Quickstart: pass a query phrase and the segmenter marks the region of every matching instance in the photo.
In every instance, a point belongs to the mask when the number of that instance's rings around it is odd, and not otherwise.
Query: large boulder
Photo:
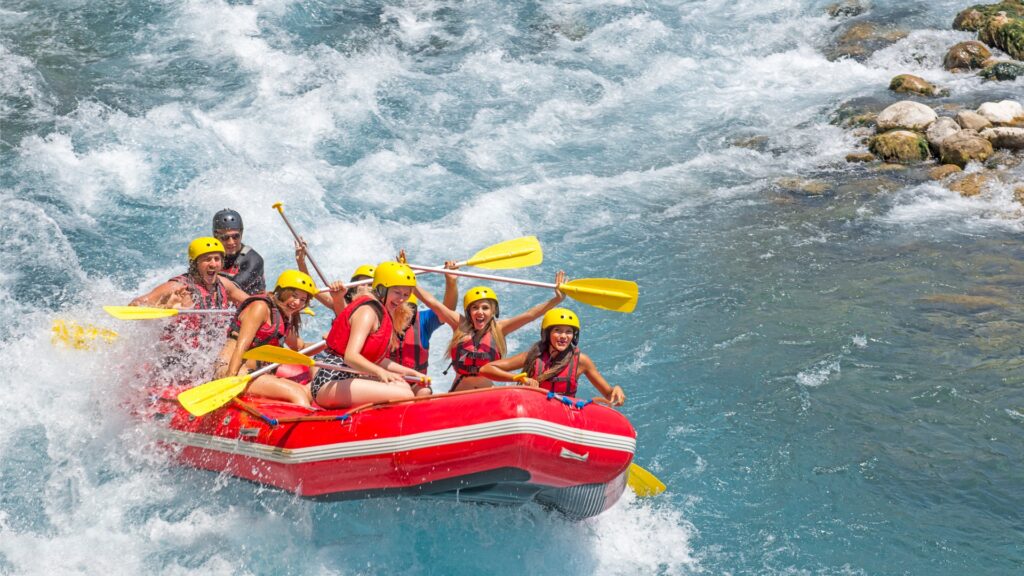
[[[869,141],[868,147],[873,154],[885,162],[904,164],[928,159],[930,154],[928,143],[924,136],[914,131],[897,129],[875,135]]]
[[[978,32],[978,39],[990,46],[999,48],[1018,60],[1024,60],[1024,0],[1005,0],[996,4],[976,5],[962,11],[954,18],[953,29]]]
[[[1011,62],[1003,61],[987,65],[984,69],[979,72],[980,76],[988,80],[1003,81],[1012,81],[1024,75],[1024,63],[1020,62]]]
[[[990,141],[994,148],[998,148],[1018,150],[1024,149],[1024,128],[1016,127],[997,127],[993,128],[988,128],[979,134]]]
[[[986,128],[992,127],[992,123],[988,119],[974,111],[962,110],[956,114],[956,120],[961,128],[973,130],[980,132]]]
[[[970,161],[984,162],[993,152],[993,148],[989,140],[983,137],[974,130],[962,130],[945,138],[940,145],[939,152],[941,162],[945,164],[955,164],[963,168]]]
[[[943,62],[944,68],[955,72],[982,68],[984,62],[992,56],[991,51],[981,42],[973,40],[958,43],[951,47],[945,56]]]
[[[933,122],[938,118],[936,112],[928,106],[914,101],[905,100],[891,105],[884,109],[878,116],[876,123],[878,132],[882,132],[895,129],[903,129],[923,132]]]
[[[899,93],[914,93],[926,96],[935,96],[941,93],[934,85],[922,78],[911,74],[901,74],[892,78],[889,89]]]
[[[999,102],[985,102],[977,109],[977,113],[989,120],[994,125],[1012,125],[1024,121],[1024,107],[1018,102],[1011,100],[1004,100]]]
[[[925,134],[927,140],[933,151],[938,151],[942,141],[947,137],[960,131],[961,127],[954,119],[947,117],[940,117],[929,126]]]

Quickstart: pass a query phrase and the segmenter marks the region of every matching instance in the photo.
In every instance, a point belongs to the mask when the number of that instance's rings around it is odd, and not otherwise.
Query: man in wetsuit
[[[248,294],[256,294],[265,292],[264,262],[262,258],[254,249],[242,243],[243,225],[240,213],[230,209],[224,209],[217,212],[213,218],[213,235],[222,242],[225,250],[224,266],[222,275],[232,280]]]

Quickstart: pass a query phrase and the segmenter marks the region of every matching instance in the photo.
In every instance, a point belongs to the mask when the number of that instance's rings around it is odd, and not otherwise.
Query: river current
[[[941,69],[946,48],[972,36],[949,27],[966,2],[863,2],[864,14],[829,17],[824,1],[440,1],[6,1],[0,7],[0,383],[0,574],[1010,574],[1024,569],[1024,397],[1020,337],[1024,324],[1024,211],[1006,183],[968,199],[924,178],[844,162],[859,141],[835,120],[847,103],[899,100],[886,89],[895,74],[917,73],[951,90],[931,105],[1024,98],[1024,81],[994,83]],[[181,272],[189,239],[208,233],[211,214],[228,205],[243,213],[247,241],[264,255],[270,278],[293,263],[291,236],[270,205],[280,201],[322,268],[343,277],[358,264],[386,259],[404,247],[417,262],[440,263],[508,238],[536,234],[545,248],[543,265],[507,274],[549,282],[555,273],[636,280],[642,293],[635,314],[619,314],[570,302],[583,322],[582,347],[629,398],[622,410],[638,430],[637,460],[670,487],[656,499],[625,497],[611,511],[577,523],[537,506],[507,508],[410,499],[315,503],[226,477],[172,466],[152,445],[151,432],[125,415],[133,364],[153,353],[154,323],[119,323],[101,312]],[[859,19],[905,31],[907,35],[861,58],[828,59],[842,28]],[[81,351],[50,344],[56,317],[115,329],[118,341]],[[502,285],[502,310],[521,310],[551,296],[545,289]],[[448,331],[434,336],[431,371],[443,383],[441,353]],[[825,193],[802,194],[783,183],[797,179],[824,183]],[[536,338],[536,323],[511,336],[510,349],[521,349]],[[308,325],[323,331],[332,316],[322,307]]]

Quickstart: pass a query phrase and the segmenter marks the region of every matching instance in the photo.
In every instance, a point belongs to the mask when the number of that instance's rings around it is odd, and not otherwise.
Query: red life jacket
[[[412,321],[404,334],[399,336],[399,346],[389,354],[392,361],[426,374],[429,358],[429,349],[422,347],[420,336],[420,317],[419,312],[415,312]]]
[[[213,333],[220,332],[224,325],[223,318],[219,318],[215,315],[189,314],[181,314],[173,318],[164,331],[161,339],[165,341],[172,341],[179,345],[189,348],[198,348],[202,345],[198,334],[205,331]],[[188,273],[172,277],[170,281],[178,282],[185,285],[189,291],[193,304],[193,309],[222,309],[228,307],[229,303],[227,291],[218,276],[215,287],[212,291],[194,281]]]
[[[245,308],[250,304],[257,301],[264,301],[270,309],[271,321],[263,323],[257,331],[251,343],[250,348],[266,345],[280,346],[290,327],[290,322],[267,294],[254,295],[240,303],[228,329],[228,338],[237,338],[241,327],[240,316]]]
[[[566,396],[575,396],[577,390],[580,352],[578,348],[573,348],[572,353],[572,358],[559,373],[547,380],[539,382],[540,388]],[[534,378],[543,373],[551,366],[551,359],[548,351],[544,351],[535,361],[530,374]]]
[[[351,328],[350,319],[353,313],[360,307],[368,304],[372,306],[379,319],[379,329],[367,336],[361,351],[362,355],[372,362],[377,363],[388,354],[393,328],[390,315],[386,313],[381,303],[371,296],[363,295],[352,301],[333,322],[331,329],[326,339],[328,353],[343,357],[349,340]]]
[[[455,381],[456,385],[462,377],[475,375],[479,373],[480,368],[490,362],[500,359],[501,355],[498,349],[493,345],[491,331],[487,330],[481,335],[474,334],[466,336],[463,340],[451,349],[452,366],[455,370],[457,375]]]

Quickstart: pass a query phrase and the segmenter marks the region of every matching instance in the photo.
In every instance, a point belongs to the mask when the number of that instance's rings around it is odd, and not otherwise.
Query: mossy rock
[[[1024,18],[1018,17],[994,31],[992,40],[994,45],[1004,51],[1016,60],[1024,60]]]
[[[884,162],[904,164],[926,160],[930,155],[928,142],[924,136],[916,132],[898,129],[884,132],[873,137],[869,140],[869,150]]]
[[[953,29],[957,30],[977,32],[982,28],[989,18],[1002,11],[1012,18],[1024,18],[1024,3],[1020,0],[1007,0],[996,4],[977,5],[966,8],[956,15],[953,22]]]
[[[1012,81],[1021,76],[1024,76],[1024,62],[998,62],[988,66],[978,73],[980,76],[988,80],[1005,81]]]
[[[953,71],[958,71],[982,68],[984,62],[988,60],[992,55],[988,48],[984,43],[974,40],[961,42],[956,44],[949,49],[943,60],[943,65],[945,69]]]

